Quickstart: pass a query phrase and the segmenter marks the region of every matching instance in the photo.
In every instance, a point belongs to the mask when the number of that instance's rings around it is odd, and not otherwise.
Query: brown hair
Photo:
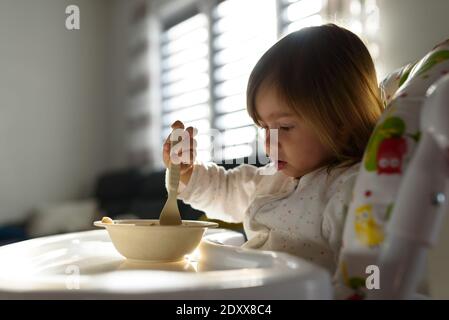
[[[256,124],[260,123],[255,104],[257,93],[261,86],[272,85],[277,89],[279,95],[290,108],[316,131],[321,142],[333,152],[333,158],[327,164],[329,170],[337,166],[349,166],[361,160],[366,146],[373,129],[383,109],[380,97],[374,63],[365,45],[354,33],[333,24],[327,24],[322,26],[305,28],[287,35],[270,48],[260,59],[254,68],[250,76],[247,89],[247,109]]]

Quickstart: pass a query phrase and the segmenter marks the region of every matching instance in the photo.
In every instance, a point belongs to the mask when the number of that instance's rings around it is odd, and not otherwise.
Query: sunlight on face
[[[320,141],[317,134],[297,115],[293,112],[279,96],[276,89],[272,87],[262,86],[258,91],[256,98],[256,109],[260,119],[260,124],[265,130],[266,134],[265,149],[267,153],[270,152],[269,137],[269,129],[278,129],[278,142],[277,146],[271,146],[271,151],[278,151],[277,169],[282,171],[285,175],[298,178],[324,165],[331,155],[331,153]],[[274,158],[272,153],[269,158]]]

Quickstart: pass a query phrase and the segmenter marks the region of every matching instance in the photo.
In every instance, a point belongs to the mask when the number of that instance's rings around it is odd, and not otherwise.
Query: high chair
[[[383,101],[386,108],[369,141],[355,186],[345,225],[339,268],[337,275],[336,296],[341,299],[413,299],[424,297],[419,293],[426,293],[422,285],[425,285],[427,256],[430,248],[435,245],[444,214],[447,210],[446,199],[449,195],[446,185],[449,175],[449,39],[434,48],[419,61],[407,65],[390,74],[380,85]]]
[[[104,230],[73,233],[30,240],[0,247],[0,298],[57,299],[87,299],[127,298],[140,299],[419,299],[420,284],[424,278],[427,253],[436,242],[449,194],[446,184],[449,171],[449,40],[437,46],[422,59],[396,70],[381,83],[380,88],[386,109],[378,123],[367,146],[346,219],[337,275],[334,281],[326,270],[305,260],[283,253],[239,248],[244,241],[243,234],[227,230],[211,230],[204,238],[197,252],[181,263],[141,265],[127,262],[117,253]]]

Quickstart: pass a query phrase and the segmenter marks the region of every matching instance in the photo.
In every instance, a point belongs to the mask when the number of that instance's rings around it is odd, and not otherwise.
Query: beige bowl
[[[174,226],[159,225],[159,220],[141,220],[114,220],[113,223],[106,223],[99,221],[95,221],[94,225],[98,227],[104,227],[108,232],[114,246],[120,254],[133,261],[169,262],[182,260],[184,256],[194,251],[199,244],[207,228],[213,228],[218,226],[218,223],[210,222],[187,220],[183,220],[182,225]]]

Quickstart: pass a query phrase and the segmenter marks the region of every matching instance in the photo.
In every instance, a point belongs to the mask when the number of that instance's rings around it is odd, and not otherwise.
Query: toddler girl
[[[362,156],[371,133],[382,111],[375,69],[369,53],[362,41],[352,32],[332,24],[305,28],[284,37],[268,50],[257,63],[250,76],[247,91],[247,109],[255,124],[266,131],[265,149],[273,162],[260,168],[245,163],[229,171],[213,163],[201,163],[197,161],[187,161],[181,166],[181,181],[178,198],[195,208],[204,211],[208,218],[243,224],[248,240],[243,247],[287,252],[321,265],[333,273],[336,269],[346,212],[351,199],[352,190]],[[190,138],[189,158],[195,159],[194,127],[185,128]],[[170,143],[168,137],[163,152],[165,164],[168,168],[170,154]],[[277,144],[270,147],[270,135],[277,129]],[[182,122],[176,121],[171,128],[185,130]],[[276,169],[274,174],[266,174],[274,165]]]

